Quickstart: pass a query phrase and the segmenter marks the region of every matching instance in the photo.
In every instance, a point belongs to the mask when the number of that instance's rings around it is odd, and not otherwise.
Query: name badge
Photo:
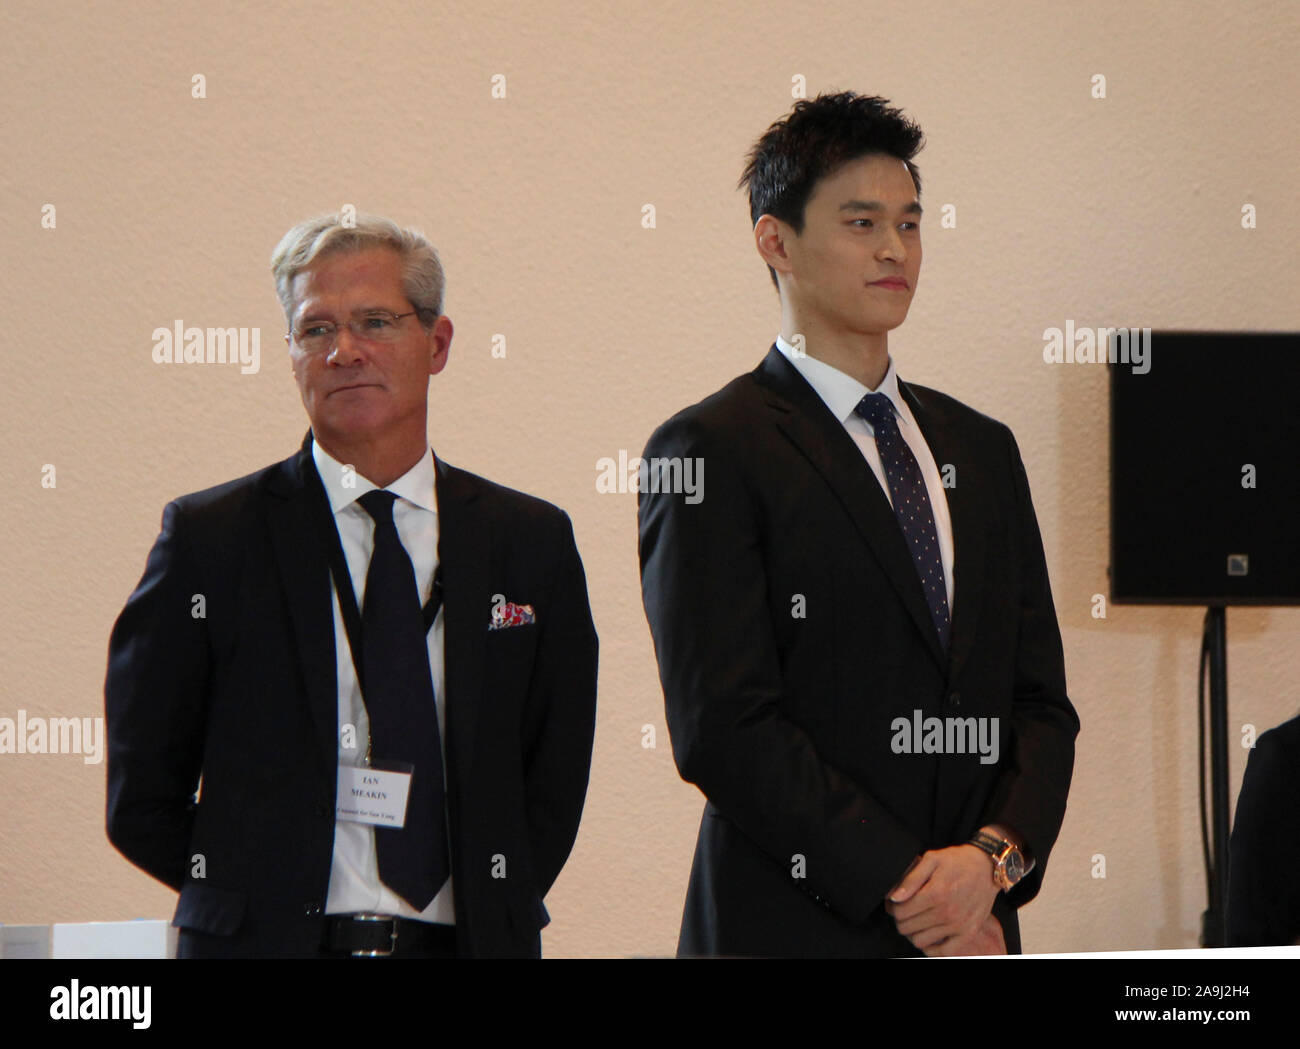
[[[336,814],[338,819],[398,829],[404,826],[408,794],[413,766],[408,764],[400,769],[382,769],[374,767],[338,766]]]

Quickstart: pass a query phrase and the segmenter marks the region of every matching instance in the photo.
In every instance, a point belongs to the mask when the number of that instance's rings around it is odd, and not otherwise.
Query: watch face
[[[1005,872],[1008,879],[1013,885],[1019,882],[1025,873],[1024,859],[1019,851],[1013,849],[1005,859]]]

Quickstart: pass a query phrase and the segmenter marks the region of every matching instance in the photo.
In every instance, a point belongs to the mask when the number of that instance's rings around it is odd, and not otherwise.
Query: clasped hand
[[[989,856],[977,846],[964,844],[923,853],[889,894],[884,906],[896,923],[898,931],[928,956],[1007,953],[1001,927],[990,911],[999,889],[993,880]]]

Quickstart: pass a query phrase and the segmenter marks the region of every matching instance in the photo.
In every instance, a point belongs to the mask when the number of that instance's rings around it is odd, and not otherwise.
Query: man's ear
[[[756,223],[754,230],[756,248],[767,264],[779,273],[789,274],[792,268],[787,248],[787,241],[797,236],[788,224],[769,214],[763,214]]]
[[[430,348],[430,363],[429,372],[431,376],[440,373],[445,367],[448,361],[450,348],[454,331],[454,327],[449,317],[444,314],[438,316],[432,329],[429,330]]]

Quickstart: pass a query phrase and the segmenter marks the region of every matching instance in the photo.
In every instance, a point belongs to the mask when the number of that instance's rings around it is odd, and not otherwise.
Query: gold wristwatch
[[[993,879],[1002,891],[1009,891],[1027,874],[1033,869],[1034,860],[1027,861],[1021,851],[1013,842],[980,830],[968,842],[987,852],[994,864]]]

